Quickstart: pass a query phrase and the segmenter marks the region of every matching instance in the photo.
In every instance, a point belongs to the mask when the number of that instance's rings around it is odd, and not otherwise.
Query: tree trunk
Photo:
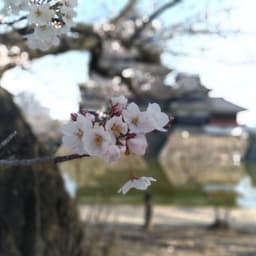
[[[17,256],[53,256],[68,255],[77,256],[83,254],[82,242],[83,236],[82,227],[79,221],[75,203],[68,195],[65,190],[62,178],[56,165],[51,164],[30,167],[0,168],[0,255]],[[47,155],[48,153],[44,148],[37,140],[30,128],[24,120],[19,110],[13,102],[12,96],[0,87],[0,142],[16,129],[18,135],[5,147],[0,150],[0,158],[14,158],[19,159]]]
[[[152,217],[153,213],[152,198],[152,194],[150,192],[146,191],[144,195],[144,215],[145,213],[144,222],[144,226],[143,226],[146,231],[150,231],[152,228]]]

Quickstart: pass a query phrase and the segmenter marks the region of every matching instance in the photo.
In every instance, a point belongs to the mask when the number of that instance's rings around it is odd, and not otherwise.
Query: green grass
[[[183,206],[201,206],[210,205],[214,202],[205,194],[200,186],[190,185],[183,186],[176,188],[171,185],[165,175],[158,163],[155,161],[149,161],[147,170],[136,171],[136,175],[141,176],[151,176],[157,179],[157,182],[155,182],[150,186],[149,190],[153,196],[153,202],[157,204],[173,204]],[[92,204],[96,203],[127,204],[139,204],[143,203],[144,192],[133,189],[129,191],[125,196],[117,193],[118,189],[129,179],[129,173],[126,171],[117,171],[109,170],[96,178],[96,182],[85,187],[80,188],[78,192],[78,202],[81,203]],[[216,194],[214,204],[221,205],[226,205],[233,206],[235,203],[235,197],[231,194],[220,195]]]

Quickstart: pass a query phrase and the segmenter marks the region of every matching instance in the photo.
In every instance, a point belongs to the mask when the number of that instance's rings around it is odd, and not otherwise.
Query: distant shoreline
[[[173,226],[200,225],[208,225],[213,223],[214,219],[214,214],[213,207],[186,207],[166,206],[154,205],[153,225],[169,225]],[[99,221],[102,221],[108,223],[114,223],[129,224],[142,225],[143,223],[144,211],[143,206],[121,205],[80,205],[79,208],[80,215],[82,220],[86,220],[88,216],[92,213],[100,212],[100,217]],[[251,229],[253,228],[255,231],[256,225],[256,209],[231,208],[230,223],[231,227]],[[219,208],[222,210],[225,208]]]

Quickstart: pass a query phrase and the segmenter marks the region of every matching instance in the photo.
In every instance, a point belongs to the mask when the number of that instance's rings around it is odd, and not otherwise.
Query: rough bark
[[[38,164],[37,166],[29,167],[17,167],[5,168],[1,167],[0,172],[0,255],[17,256],[48,255],[54,256],[67,255],[73,256],[83,255],[82,242],[83,234],[76,210],[75,203],[68,195],[65,190],[62,178],[56,165],[52,164]],[[47,155],[48,153],[38,141],[23,118],[19,110],[13,102],[12,97],[8,92],[0,88],[0,118],[1,122],[0,129],[0,141],[4,140],[15,128],[18,134],[13,138],[9,144],[0,150],[0,158],[28,158]]]

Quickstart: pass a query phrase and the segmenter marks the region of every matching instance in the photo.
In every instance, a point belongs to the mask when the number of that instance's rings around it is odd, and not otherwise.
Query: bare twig
[[[0,162],[0,167],[4,167],[23,166],[31,166],[36,164],[51,163],[59,163],[76,159],[79,159],[84,157],[88,157],[90,156],[86,154],[82,155],[72,154],[71,155],[67,155],[54,157],[41,157],[29,159],[23,159],[19,160],[13,159],[1,159]]]
[[[19,17],[19,18],[9,22],[5,22],[0,20],[0,25],[3,25],[12,26],[19,22],[24,20],[27,19],[27,16],[23,16]]]
[[[165,4],[154,12],[148,18],[141,26],[137,28],[132,36],[129,41],[130,44],[132,44],[140,35],[147,26],[157,17],[161,14],[168,9],[173,7],[177,4],[181,2],[183,0],[174,0]]]
[[[166,37],[161,39],[172,39],[174,36],[174,32],[177,37],[178,33],[182,35],[187,34],[191,36],[202,35],[216,35],[224,37],[228,35],[236,35],[242,32],[239,30],[233,29],[235,30],[229,29],[231,30],[212,29],[194,29],[194,28],[190,26],[190,27],[179,28],[173,32],[169,33],[169,35],[165,36]],[[243,33],[246,34],[248,33]]]
[[[17,132],[15,131],[13,132],[9,135],[8,136],[7,138],[3,140],[0,144],[0,150],[6,146],[6,145],[10,143],[10,142],[17,134]]]
[[[26,41],[23,36],[28,34],[32,32],[32,28],[28,26],[23,28],[12,29],[11,31],[4,32],[0,32],[0,44],[3,44],[9,47],[16,45],[19,47],[21,52],[27,52],[30,60],[36,59],[49,54],[53,54],[56,55],[65,52],[73,50],[90,50],[95,48],[100,40],[100,36],[95,32],[92,25],[82,24],[76,24],[78,25],[71,29],[71,32],[75,33],[77,37],[71,36],[63,36],[62,40],[60,45],[52,48],[47,51],[36,50],[28,48]],[[15,66],[19,63],[13,62],[6,65],[0,66],[0,76],[6,71]]]

